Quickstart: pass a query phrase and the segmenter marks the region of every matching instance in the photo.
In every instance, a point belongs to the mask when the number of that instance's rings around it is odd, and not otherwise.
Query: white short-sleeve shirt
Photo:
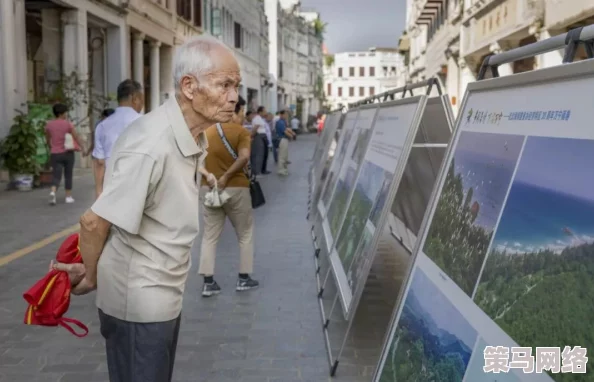
[[[115,112],[110,116],[98,124],[95,130],[94,141],[94,148],[92,154],[93,158],[107,160],[111,155],[113,146],[125,128],[141,116],[140,114],[130,107],[125,106],[121,106],[116,108]]]
[[[200,135],[198,144],[191,136],[175,97],[155,110],[141,117],[124,130],[115,145],[106,170],[103,192],[91,208],[98,215],[112,223],[112,228],[99,260],[97,287],[97,305],[104,313],[122,320],[133,322],[162,322],[177,318],[181,311],[183,294],[190,265],[190,250],[199,230],[198,203],[200,179],[198,169],[206,154],[207,143],[204,134]]]

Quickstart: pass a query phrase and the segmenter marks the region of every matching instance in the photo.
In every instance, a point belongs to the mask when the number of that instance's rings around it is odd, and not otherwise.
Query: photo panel
[[[482,133],[462,131],[454,151],[453,157],[447,170],[447,175],[438,200],[436,209],[431,221],[427,237],[424,243],[423,252],[432,260],[467,294],[471,295],[478,278],[493,235],[494,230],[503,206],[524,141],[524,136],[505,134]]]
[[[526,142],[511,189],[474,297],[475,303],[521,346],[578,346],[594,348],[594,259],[594,179],[590,164],[594,163],[594,140],[529,136]],[[567,376],[553,376],[558,381],[575,380]]]

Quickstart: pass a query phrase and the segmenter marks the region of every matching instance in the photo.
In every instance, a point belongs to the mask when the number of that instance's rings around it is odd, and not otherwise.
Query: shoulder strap
[[[238,156],[237,154],[227,139],[220,123],[216,123],[216,127],[219,135],[223,143],[223,144],[234,160],[237,160]],[[251,166],[248,160],[247,168],[244,168],[243,170],[248,179],[251,179]]]

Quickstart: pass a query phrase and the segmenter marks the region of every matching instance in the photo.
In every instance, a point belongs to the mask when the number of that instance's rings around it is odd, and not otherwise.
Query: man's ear
[[[189,100],[193,100],[196,85],[194,84],[194,80],[191,76],[186,76],[182,78],[181,83],[181,88],[182,92],[187,99]]]

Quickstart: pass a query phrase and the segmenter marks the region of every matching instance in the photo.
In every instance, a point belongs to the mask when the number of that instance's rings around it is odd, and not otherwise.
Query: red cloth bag
[[[62,317],[68,310],[70,302],[71,286],[68,274],[64,271],[51,270],[46,276],[39,281],[23,295],[24,299],[30,304],[25,314],[24,323],[28,325],[56,326],[60,325],[76,336],[79,337],[85,337],[88,333],[88,328],[78,320]],[[58,251],[56,258],[57,261],[63,263],[82,263],[82,259],[79,248],[79,234],[72,234],[63,242]],[[84,331],[78,334],[71,325],[77,326]]]

